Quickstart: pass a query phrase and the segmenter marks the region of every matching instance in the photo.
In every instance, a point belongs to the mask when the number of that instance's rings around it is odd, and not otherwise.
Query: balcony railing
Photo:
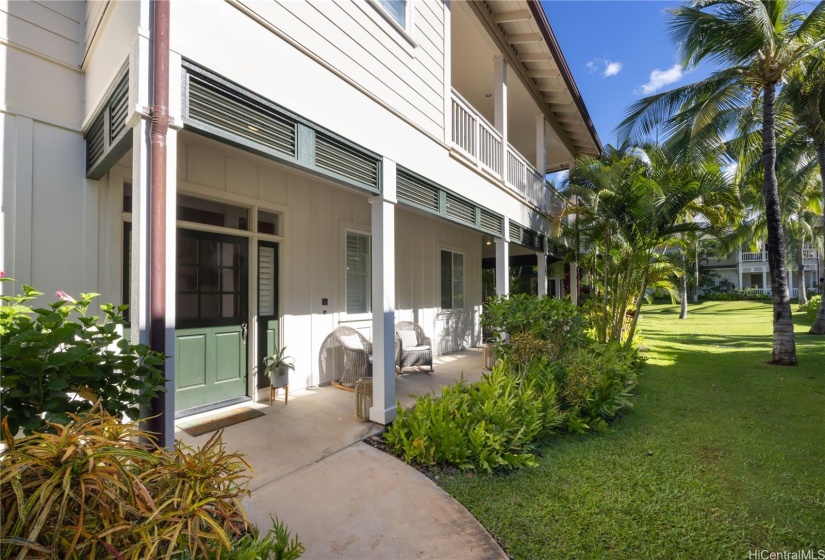
[[[765,252],[741,252],[741,261],[744,262],[762,261],[767,260],[767,256]]]
[[[557,201],[552,197],[558,194],[548,188],[544,176],[517,151],[513,146],[508,144],[507,151],[506,173],[504,173],[502,142],[502,135],[456,91],[452,89],[452,142],[456,149],[479,167],[500,179],[528,202],[555,216],[559,214],[564,205],[564,201]]]
[[[808,249],[803,249],[802,252],[803,259],[815,259],[816,257],[816,253],[814,249],[810,248]]]
[[[554,218],[558,218],[562,213],[566,205],[565,199],[553,188],[552,188],[548,182],[545,189],[546,205],[546,212]]]
[[[544,190],[546,187],[546,181],[542,175],[538,173],[535,169],[513,146],[508,144],[507,184],[513,188],[518,192],[528,201],[545,210]]]
[[[498,131],[491,125],[465,100],[453,89],[452,104],[452,141],[468,158],[500,178],[502,170],[502,139]]]

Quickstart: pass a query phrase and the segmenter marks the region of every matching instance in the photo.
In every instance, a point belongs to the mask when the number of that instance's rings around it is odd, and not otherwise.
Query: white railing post
[[[507,109],[508,105],[507,84],[507,62],[503,57],[497,56],[494,60],[494,67],[493,94],[495,107],[494,126],[501,136],[502,141],[501,146],[501,151],[502,159],[500,172],[502,180],[506,182],[508,175],[508,126]]]

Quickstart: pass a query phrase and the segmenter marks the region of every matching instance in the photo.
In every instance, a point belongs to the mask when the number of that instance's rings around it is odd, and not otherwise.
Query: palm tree
[[[818,57],[810,58],[796,70],[781,93],[782,100],[789,106],[798,124],[797,132],[788,143],[794,149],[790,149],[790,159],[808,161],[818,166],[823,198],[825,201],[825,49],[821,49]],[[825,299],[824,297],[816,318],[809,332],[811,334],[825,334]],[[799,149],[816,152],[814,156],[805,158]],[[823,204],[822,220],[825,225],[825,204]],[[798,136],[802,137],[802,142],[794,142]],[[825,25],[819,30],[825,35]],[[825,239],[825,227],[822,233]]]
[[[627,345],[632,344],[639,313],[634,313],[629,325],[625,325],[628,309],[638,310],[643,302],[650,282],[662,280],[661,272],[667,270],[668,277],[675,269],[665,256],[668,252],[668,245],[675,246],[683,234],[704,229],[703,222],[682,220],[686,210],[700,200],[710,200],[727,188],[727,182],[717,167],[695,169],[674,164],[659,147],[649,147],[643,150],[625,144],[617,149],[608,145],[604,159],[582,158],[572,169],[566,187],[580,201],[575,209],[578,227],[575,232],[582,255],[578,259],[588,274],[593,293],[589,306],[599,340],[624,340]]]
[[[619,131],[629,137],[645,136],[662,126],[672,148],[677,149],[687,160],[704,159],[711,152],[721,152],[725,137],[737,123],[744,108],[753,107],[755,98],[760,100],[762,109],[762,135],[763,195],[768,232],[767,239],[768,260],[772,281],[773,307],[773,341],[772,364],[795,365],[797,360],[786,272],[785,234],[782,223],[776,174],[775,106],[777,86],[795,69],[825,44],[821,31],[825,22],[825,1],[818,3],[807,16],[791,11],[794,5],[789,0],[695,0],[685,6],[670,11],[673,17],[670,27],[671,38],[676,41],[686,68],[691,69],[706,59],[723,67],[705,80],[646,98],[632,105]]]

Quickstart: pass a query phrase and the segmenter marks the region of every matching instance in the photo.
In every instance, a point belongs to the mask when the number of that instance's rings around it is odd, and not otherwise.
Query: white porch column
[[[149,344],[149,273],[150,257],[149,250],[150,228],[149,210],[150,174],[149,161],[150,157],[149,134],[151,124],[148,118],[138,116],[132,127],[133,140],[132,157],[132,209],[130,285],[129,317],[130,321],[130,336],[132,344]]]
[[[502,56],[496,56],[494,60],[494,74],[493,87],[494,109],[494,125],[496,129],[502,136],[502,169],[501,176],[502,180],[506,182],[507,178],[508,156],[508,122],[507,107],[508,103],[507,96],[507,62]]]
[[[543,251],[536,253],[537,261],[537,280],[538,286],[537,293],[538,297],[542,297],[546,296],[548,292],[547,287],[547,254]]]
[[[542,176],[546,175],[546,123],[543,113],[536,116],[536,169]]]
[[[792,295],[794,287],[793,276],[794,278],[793,269],[789,267],[788,272],[787,270],[788,276],[788,283],[789,297],[792,297]],[[803,283],[804,281],[804,272],[803,274]]]
[[[767,290],[768,283],[767,278],[767,272],[763,267],[762,274],[763,279],[762,284],[762,288],[763,290]]]
[[[373,351],[373,405],[370,411],[370,420],[382,424],[386,424],[394,420],[397,414],[395,396],[395,316],[395,262],[394,257],[395,241],[396,167],[395,162],[384,158],[382,166],[383,171],[382,194],[369,199],[372,206],[372,317]]]
[[[496,239],[496,295],[509,295],[509,219],[505,216],[503,219],[504,238]]]
[[[741,289],[744,287],[743,284],[743,276],[741,264],[739,264],[738,267],[738,273],[739,281],[738,288]]]

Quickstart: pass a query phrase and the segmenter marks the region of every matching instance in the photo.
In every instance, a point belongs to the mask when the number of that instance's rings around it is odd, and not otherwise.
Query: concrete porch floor
[[[267,402],[244,404],[265,412],[265,416],[225,428],[223,438],[227,450],[241,452],[254,470],[249,487],[253,494],[245,502],[250,520],[265,532],[270,525],[270,514],[284,520],[306,547],[304,558],[475,558],[507,558],[492,538],[465,509],[418,471],[362,442],[364,438],[381,431],[380,425],[355,419],[353,393],[327,386],[290,393],[289,405],[283,405],[283,392],[271,407]],[[396,398],[405,407],[411,406],[415,396],[435,391],[464,377],[470,383],[482,376],[481,349],[474,348],[434,359],[434,373],[419,372],[411,368],[396,378]],[[175,437],[194,447],[204,444],[211,434],[193,437],[178,429]]]

